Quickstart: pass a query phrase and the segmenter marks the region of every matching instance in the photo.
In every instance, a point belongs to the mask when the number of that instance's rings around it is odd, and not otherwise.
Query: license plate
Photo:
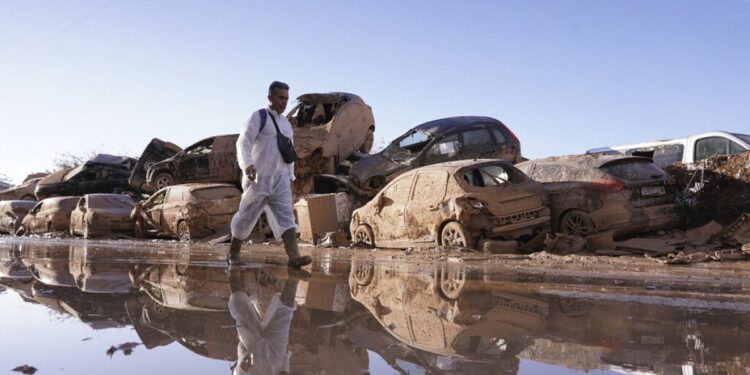
[[[642,187],[641,190],[641,195],[646,196],[657,196],[664,195],[666,194],[665,189],[662,185],[657,187]]]

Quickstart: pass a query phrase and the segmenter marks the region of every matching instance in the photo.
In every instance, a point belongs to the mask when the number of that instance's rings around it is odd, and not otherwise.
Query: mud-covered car
[[[35,191],[37,184],[43,177],[47,175],[46,173],[38,173],[27,176],[20,185],[8,188],[0,191],[0,200],[20,200],[37,201]]]
[[[483,158],[489,158],[507,160],[514,163],[521,160],[520,141],[503,123],[493,118],[474,116],[464,116],[440,119],[421,124],[396,139],[382,151],[362,159],[352,166],[349,177],[350,183],[363,195],[371,197],[396,176],[415,168],[448,161]]]
[[[682,221],[674,187],[668,184],[665,172],[646,158],[617,155],[604,155],[593,154],[549,158],[528,161],[516,165],[519,169],[535,180],[542,183],[548,196],[552,219],[552,229],[559,232],[582,236],[612,230],[616,236],[670,228],[679,225]]]
[[[130,217],[134,222],[135,233],[137,237],[153,236],[177,238],[184,242],[208,236],[213,234],[230,223],[233,215],[238,210],[241,193],[235,186],[228,184],[183,184],[166,187],[160,190],[143,203],[136,203]]]
[[[71,212],[75,209],[80,196],[66,196],[64,197],[58,197],[48,198],[38,202],[35,205],[24,218],[21,225],[16,233],[20,235],[56,232],[69,232]]]
[[[401,248],[439,245],[475,248],[479,239],[526,240],[548,229],[549,211],[544,205],[544,192],[541,184],[530,179],[507,161],[493,160],[465,160],[432,165],[416,169],[403,174],[390,183],[367,204],[353,212],[350,227],[353,239],[381,247]]]
[[[100,154],[81,165],[55,172],[43,178],[38,182],[35,192],[38,199],[42,199],[57,196],[66,196],[99,193],[116,193],[129,190],[128,180],[135,159],[127,157]]]
[[[33,201],[21,200],[8,200],[6,201],[0,201],[0,233],[13,234],[17,231],[23,221],[24,218],[28,213],[37,203]]]
[[[126,195],[118,194],[88,194],[80,198],[75,209],[71,214],[70,223],[70,235],[80,235],[86,238],[109,235],[115,233],[123,233],[128,234],[133,233],[133,222],[130,215],[134,207],[134,202],[132,198]]]

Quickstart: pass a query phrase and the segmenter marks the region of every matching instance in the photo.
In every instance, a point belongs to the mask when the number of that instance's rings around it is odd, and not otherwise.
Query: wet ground
[[[285,260],[282,249],[272,246],[245,246],[244,266],[228,268],[223,262],[228,245],[193,245],[153,241],[104,241],[0,237],[0,373],[56,373],[79,374],[244,374],[248,373],[403,374],[447,373],[496,374],[652,373],[665,374],[750,374],[750,287],[748,262],[721,262],[674,266],[663,265],[643,258],[536,255],[497,256],[469,255],[435,250],[409,254],[388,251],[303,249],[314,256],[313,265],[297,273],[277,264]]]

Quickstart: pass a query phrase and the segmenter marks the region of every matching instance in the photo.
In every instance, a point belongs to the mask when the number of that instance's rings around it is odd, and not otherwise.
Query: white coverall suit
[[[261,214],[265,210],[271,228],[276,239],[280,239],[282,234],[289,229],[297,229],[292,207],[291,180],[294,180],[294,163],[285,164],[278,147],[276,130],[271,115],[275,118],[282,134],[293,140],[293,128],[287,119],[270,108],[266,108],[253,113],[240,134],[236,145],[239,165],[242,171],[242,180],[243,192],[238,211],[234,216],[231,223],[232,237],[242,240],[248,239]],[[244,171],[250,165],[254,165],[256,172],[256,180],[252,181],[248,179]],[[260,111],[269,111],[264,128],[260,130],[261,122]]]
[[[289,334],[293,314],[296,309],[296,302],[292,308],[281,303],[280,293],[275,293],[263,317],[259,316],[257,309],[258,303],[256,293],[249,294],[244,291],[231,293],[229,301],[229,309],[231,316],[236,320],[239,342],[237,351],[238,361],[233,373],[237,375],[254,374],[278,374],[282,371],[289,372],[289,364],[290,354],[288,350]],[[253,366],[247,371],[242,369],[240,363],[251,353],[253,357]]]

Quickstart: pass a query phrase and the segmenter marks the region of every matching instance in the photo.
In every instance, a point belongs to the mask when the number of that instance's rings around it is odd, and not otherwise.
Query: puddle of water
[[[285,267],[256,263],[229,268],[220,263],[222,251],[198,246],[105,245],[91,241],[23,241],[3,239],[0,243],[0,327],[0,372],[25,364],[36,367],[40,373],[108,374],[155,373],[270,373],[389,374],[456,373],[479,374],[671,373],[686,374],[719,373],[742,374],[750,372],[750,341],[746,333],[750,325],[747,296],[723,293],[706,296],[640,288],[615,288],[541,280],[533,281],[469,269],[460,264],[410,265],[345,257],[317,256],[311,268],[298,273]]]

